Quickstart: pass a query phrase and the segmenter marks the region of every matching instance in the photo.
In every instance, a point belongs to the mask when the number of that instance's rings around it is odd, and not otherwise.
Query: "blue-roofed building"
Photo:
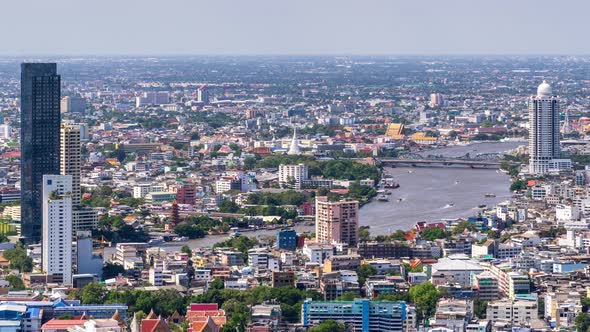
[[[565,262],[563,263],[554,263],[553,266],[553,273],[569,273],[580,270],[584,270],[588,265],[583,263]]]
[[[35,331],[39,331],[42,325],[43,311],[38,308],[27,308],[24,316],[22,320],[22,332]]]
[[[74,316],[80,316],[84,314],[91,316],[96,319],[106,319],[110,318],[118,311],[119,315],[125,320],[127,320],[127,312],[128,308],[126,305],[118,304],[103,304],[81,305],[68,305],[61,303],[53,308],[53,317],[56,318],[61,316],[65,314],[70,314]]]
[[[293,251],[296,250],[297,244],[297,236],[296,232],[292,229],[283,229],[278,232],[276,238],[276,246],[278,249],[289,250]]]
[[[2,303],[0,306],[0,332],[13,332],[21,331],[21,323],[25,315],[27,308],[26,306],[14,303]]]
[[[489,219],[485,217],[479,216],[475,217],[469,217],[467,221],[475,224],[477,230],[480,231],[486,231],[490,229],[490,227],[495,227],[495,225],[491,225]]]
[[[368,332],[373,331],[386,331],[391,332],[404,331],[404,322],[406,319],[406,306],[405,302],[373,301],[366,299],[356,299],[353,301],[315,301],[311,299],[307,299],[302,306],[302,325],[306,327],[318,326],[321,322],[330,319],[344,323],[352,327],[356,331]]]
[[[119,315],[125,320],[127,320],[127,313],[128,309],[127,305],[119,304],[98,304],[82,305],[79,300],[66,300],[60,299],[53,302],[43,301],[26,301],[4,302],[0,302],[0,320],[2,320],[2,310],[3,306],[14,305],[24,307],[20,319],[30,314],[31,324],[33,325],[35,314],[43,316],[44,320],[60,317],[65,314],[70,314],[74,316],[80,316],[84,314],[97,319],[106,319],[110,318],[118,311]],[[10,312],[6,312],[7,317],[9,317]],[[0,332],[4,331],[0,327]]]

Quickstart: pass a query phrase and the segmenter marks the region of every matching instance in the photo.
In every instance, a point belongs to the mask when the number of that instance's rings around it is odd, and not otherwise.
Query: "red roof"
[[[207,304],[197,303],[199,304],[192,303],[194,304],[190,304],[190,311],[217,311],[218,309],[218,304],[216,303],[211,304]]]
[[[5,152],[4,154],[4,158],[13,158],[22,156],[20,151],[12,151],[10,152]]]
[[[82,326],[87,320],[80,319],[66,320],[61,320],[54,318],[42,325],[41,330],[66,330],[71,327],[78,326]]]

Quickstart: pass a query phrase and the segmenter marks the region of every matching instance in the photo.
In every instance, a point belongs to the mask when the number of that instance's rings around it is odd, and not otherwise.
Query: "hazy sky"
[[[31,0],[0,0],[0,54],[46,54],[50,55],[73,54],[283,54],[538,54],[590,54],[588,38],[590,31],[590,0],[329,0]]]

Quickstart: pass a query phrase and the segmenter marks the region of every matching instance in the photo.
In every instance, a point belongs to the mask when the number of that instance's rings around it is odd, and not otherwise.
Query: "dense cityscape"
[[[470,331],[586,331],[590,325],[590,225],[585,218],[590,214],[590,139],[588,57],[505,57],[283,57],[70,57],[25,59],[6,57],[0,59],[0,136],[1,148],[0,185],[1,229],[0,331]]]

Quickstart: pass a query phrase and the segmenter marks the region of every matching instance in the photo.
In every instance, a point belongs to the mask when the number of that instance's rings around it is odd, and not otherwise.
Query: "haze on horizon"
[[[69,0],[34,1],[4,0],[0,6],[3,15],[0,25],[2,45],[0,55],[303,55],[339,54],[348,55],[536,54],[562,54],[567,55],[590,54],[590,45],[585,37],[590,29],[590,21],[586,17],[590,9],[590,2],[583,0],[562,1],[534,0],[496,0],[492,1],[454,0],[406,0],[300,0],[296,1],[270,0],[165,0],[111,0],[91,1]]]

